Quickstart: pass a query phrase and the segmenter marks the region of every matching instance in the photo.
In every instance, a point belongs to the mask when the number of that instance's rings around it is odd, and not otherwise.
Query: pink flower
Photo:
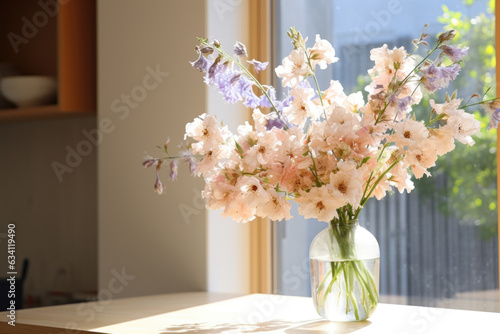
[[[441,156],[451,151],[455,148],[454,139],[454,131],[449,127],[444,126],[437,129],[429,129],[430,137],[428,138],[435,143],[436,149],[436,153]]]
[[[319,34],[316,35],[315,45],[311,48],[308,51],[311,61],[313,68],[317,65],[319,65],[321,69],[326,69],[328,64],[334,63],[338,61],[338,57],[335,57],[335,51],[331,44],[327,40],[321,39]]]
[[[303,50],[293,50],[289,56],[283,59],[282,65],[278,66],[275,71],[278,77],[282,78],[282,83],[283,87],[288,86],[294,88],[306,77],[312,74],[307,62],[306,56]]]
[[[288,220],[292,218],[290,212],[291,208],[291,204],[282,196],[277,193],[275,189],[271,188],[267,191],[270,198],[266,201],[261,203],[257,208],[257,212],[258,216],[263,217],[267,217],[274,221],[278,221],[284,219]]]
[[[302,190],[309,189],[314,183],[314,177],[312,173],[309,169],[299,169],[297,165],[292,161],[288,161],[283,167],[281,178],[279,183],[281,188],[285,190],[289,193],[297,193]]]
[[[419,145],[423,141],[429,137],[429,132],[423,123],[410,119],[404,119],[403,121],[396,124],[393,128],[396,132],[391,137],[390,135],[389,140],[393,141],[400,149],[404,149],[406,147],[411,148]]]
[[[451,128],[454,134],[454,138],[464,144],[474,145],[475,141],[470,137],[481,129],[481,125],[480,121],[476,120],[474,114],[467,113],[462,110],[458,110],[448,118],[446,128]]]
[[[363,190],[361,182],[357,172],[356,164],[351,161],[345,162],[343,161],[338,163],[339,171],[335,173],[331,173],[329,187],[331,187],[333,196],[343,205],[350,204],[355,208],[358,207],[363,194]]]
[[[307,119],[309,117],[314,120],[319,118],[322,113],[321,107],[314,104],[311,99],[314,95],[314,90],[310,88],[305,89],[292,89],[290,93],[293,97],[293,101],[289,106],[284,108],[283,111],[290,123],[301,126],[303,126]]]
[[[330,85],[328,89],[324,91],[323,96],[323,101],[324,101],[331,105],[335,104],[339,105],[343,103],[343,102],[347,97],[340,82],[336,80],[331,80]]]
[[[197,174],[206,176],[210,175],[210,172],[213,172],[214,169],[224,156],[224,151],[222,150],[218,147],[214,147],[214,148],[215,149],[206,151],[201,161],[198,163],[197,168]]]
[[[429,102],[431,106],[435,111],[438,115],[439,115],[443,113],[449,116],[457,112],[460,105],[462,101],[462,99],[454,99],[449,102],[438,104],[433,100],[435,99],[430,99]]]
[[[391,183],[396,186],[399,192],[403,193],[405,189],[409,194],[414,188],[414,184],[411,180],[411,175],[409,175],[407,168],[403,167],[404,163],[400,162],[393,167],[390,172],[391,176],[388,179]]]
[[[255,208],[262,203],[267,202],[271,199],[269,194],[263,187],[261,183],[258,178],[251,176],[244,176],[239,178],[236,187],[239,188],[246,204],[251,208]]]
[[[375,66],[371,69],[368,72],[373,79],[376,85],[380,84],[387,87],[388,84],[396,74],[396,78],[401,80],[412,70],[414,63],[413,57],[407,57],[407,53],[404,47],[397,48],[395,47],[390,51],[385,43],[382,47],[378,48],[372,49],[370,53],[370,59],[375,62]]]
[[[330,188],[324,186],[319,188],[315,187],[311,188],[309,192],[304,191],[300,191],[300,196],[294,200],[300,205],[298,209],[299,213],[307,219],[314,218],[325,222],[329,222],[334,218],[338,217],[336,209],[342,206],[342,202],[334,196]]]
[[[229,132],[226,127],[223,128],[213,115],[202,114],[191,123],[187,123],[185,138],[190,137],[199,142],[199,145],[194,146],[195,153],[201,154],[214,149],[214,147],[224,142],[229,135]]]
[[[431,140],[428,139],[418,144],[420,145],[415,146],[405,152],[405,160],[406,166],[411,166],[412,171],[416,178],[421,178],[425,174],[430,177],[430,174],[427,169],[434,166],[437,159],[437,153],[435,143]]]
[[[260,165],[264,166],[264,167],[269,165],[273,162],[276,155],[276,151],[277,147],[282,143],[276,140],[272,132],[260,132],[257,137],[257,141],[246,153],[244,157],[244,163],[252,169],[256,168]]]

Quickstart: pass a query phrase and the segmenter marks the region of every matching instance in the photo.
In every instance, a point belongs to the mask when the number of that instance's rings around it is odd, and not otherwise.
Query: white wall
[[[109,131],[99,148],[98,162],[99,246],[99,288],[106,288],[113,277],[113,270],[121,271],[124,267],[127,275],[135,276],[117,297],[206,289],[207,268],[205,210],[200,208],[195,192],[203,188],[201,180],[190,177],[181,164],[179,179],[174,183],[168,181],[168,168],[162,173],[167,193],[160,197],[153,192],[154,170],[145,170],[140,166],[144,153],[161,154],[155,145],[162,145],[168,135],[171,139],[171,151],[182,140],[185,124],[207,109],[207,91],[198,72],[192,69],[188,61],[197,58],[194,50],[195,36],[206,36],[206,1],[194,0],[98,0],[98,117],[101,122],[108,122]],[[148,77],[148,68],[157,68],[170,74],[161,79],[156,88],[146,91],[142,87],[153,85],[155,81]],[[121,99],[134,92],[138,100],[129,107]],[[186,221],[181,214],[181,208],[191,214]],[[144,91],[148,94],[144,98],[139,94]]]
[[[85,116],[51,120],[42,120],[4,123],[0,124],[0,154],[2,158],[0,166],[0,251],[7,256],[7,225],[12,222],[16,224],[16,246],[17,272],[21,274],[23,258],[29,258],[30,264],[27,279],[24,287],[25,297],[30,297],[31,303],[35,300],[43,304],[51,303],[47,292],[55,291],[73,293],[97,290],[97,250],[96,151],[95,146],[80,146],[86,139],[82,132],[92,130],[95,126],[95,116]],[[5,277],[7,270],[6,256],[0,266],[0,277]],[[79,159],[76,152],[68,159],[68,150],[81,150],[85,155]],[[53,167],[54,161],[62,166],[58,177]],[[68,167],[67,159],[71,160]]]
[[[208,289],[213,292],[249,293],[249,226],[221,218],[219,212],[206,212],[198,194],[204,187],[202,180],[191,178],[183,167],[176,183],[166,182],[168,172],[163,173],[167,189],[164,196],[153,194],[154,170],[142,170],[140,163],[144,152],[162,154],[154,147],[170,136],[172,149],[182,139],[185,124],[204,112],[215,114],[233,129],[249,117],[249,111],[240,105],[226,105],[217,91],[203,85],[202,74],[192,68],[187,61],[196,59],[194,49],[196,36],[218,38],[229,50],[237,39],[248,44],[248,1],[201,1],[149,0],[145,1],[125,0],[100,0],[98,4],[98,36],[99,118],[101,122],[109,118],[110,133],[105,135],[99,151],[98,171],[99,183],[99,287],[105,288],[113,276],[112,271],[125,267],[127,275],[136,276],[118,297],[157,293]],[[157,63],[162,71],[171,73],[156,88],[147,92],[147,96],[133,108],[120,101],[122,94],[140,93],[147,66],[155,68]]]
[[[248,224],[239,224],[229,219],[222,218],[219,211],[208,211],[207,235],[208,265],[208,290],[215,292],[250,293],[250,267],[249,238],[250,232]],[[224,48],[230,51],[236,40],[248,45],[249,37],[249,0],[208,0],[208,37],[211,39],[215,38],[221,41]],[[249,110],[240,104],[233,105],[224,103],[222,96],[211,86],[208,92],[208,101],[209,113],[215,115],[234,131],[238,125],[249,119]]]

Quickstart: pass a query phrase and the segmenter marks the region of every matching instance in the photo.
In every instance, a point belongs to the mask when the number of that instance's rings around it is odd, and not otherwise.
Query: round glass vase
[[[346,222],[332,222],[329,227],[321,231],[313,240],[310,247],[310,259],[312,296],[315,307],[320,316],[331,321],[343,322],[362,321],[372,315],[378,303],[379,297],[379,270],[380,252],[377,240],[369,231],[359,225],[358,219]]]

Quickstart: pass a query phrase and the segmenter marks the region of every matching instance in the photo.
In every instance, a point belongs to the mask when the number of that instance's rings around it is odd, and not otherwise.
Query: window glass
[[[458,143],[454,151],[440,158],[431,172],[433,177],[415,181],[416,189],[409,194],[396,193],[379,201],[371,199],[362,211],[359,222],[376,236],[381,248],[380,289],[380,302],[479,310],[499,312],[499,298],[496,169],[496,132],[484,129],[475,138],[476,146],[466,147]],[[331,79],[339,80],[348,94],[363,89],[367,82],[367,70],[373,66],[369,51],[384,44],[412,49],[412,40],[419,36],[425,23],[433,44],[438,33],[453,28],[459,32],[455,42],[468,45],[470,49],[466,65],[453,87],[447,88],[450,94],[457,88],[461,97],[482,93],[490,86],[487,96],[495,97],[494,1],[423,0],[419,1],[399,0],[370,1],[362,0],[338,1],[328,0],[277,0],[274,11],[275,25],[276,65],[291,52],[292,46],[286,32],[292,25],[308,37],[311,46],[317,33],[332,43],[340,60],[326,70],[317,72],[321,90],[328,88]],[[293,220],[276,224],[276,264],[275,293],[289,295],[310,296],[308,251],[312,238],[328,224],[302,218],[294,207]],[[414,113],[428,113],[428,103],[424,102]],[[281,89],[277,96],[282,96],[287,92]],[[478,117],[484,117],[478,107]]]

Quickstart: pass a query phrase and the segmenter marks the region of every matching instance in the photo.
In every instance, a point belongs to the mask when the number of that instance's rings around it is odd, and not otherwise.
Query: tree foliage
[[[425,197],[437,199],[437,205],[444,214],[455,217],[461,223],[480,225],[480,233],[483,238],[487,239],[497,234],[497,192],[496,179],[497,175],[496,152],[496,130],[487,130],[488,118],[479,106],[475,106],[466,111],[475,113],[482,123],[481,131],[474,137],[476,144],[471,147],[457,143],[455,150],[439,158],[435,166],[431,171],[434,177],[442,174],[446,175],[447,187],[438,187],[431,177],[418,180],[415,185],[418,193]],[[486,93],[484,99],[494,98],[496,89],[492,86],[495,82],[495,24],[494,11],[495,1],[491,0],[484,12],[474,16],[470,16],[462,12],[450,10],[443,5],[443,13],[437,20],[445,25],[445,30],[454,29],[458,32],[454,43],[469,46],[469,54],[464,60],[465,65],[459,77],[455,80],[453,89],[457,89],[460,96],[471,96],[476,93],[480,95]],[[466,0],[465,5],[470,6],[474,5],[475,0]],[[415,110],[415,112],[430,112],[426,110]],[[431,193],[435,195],[430,197]]]

